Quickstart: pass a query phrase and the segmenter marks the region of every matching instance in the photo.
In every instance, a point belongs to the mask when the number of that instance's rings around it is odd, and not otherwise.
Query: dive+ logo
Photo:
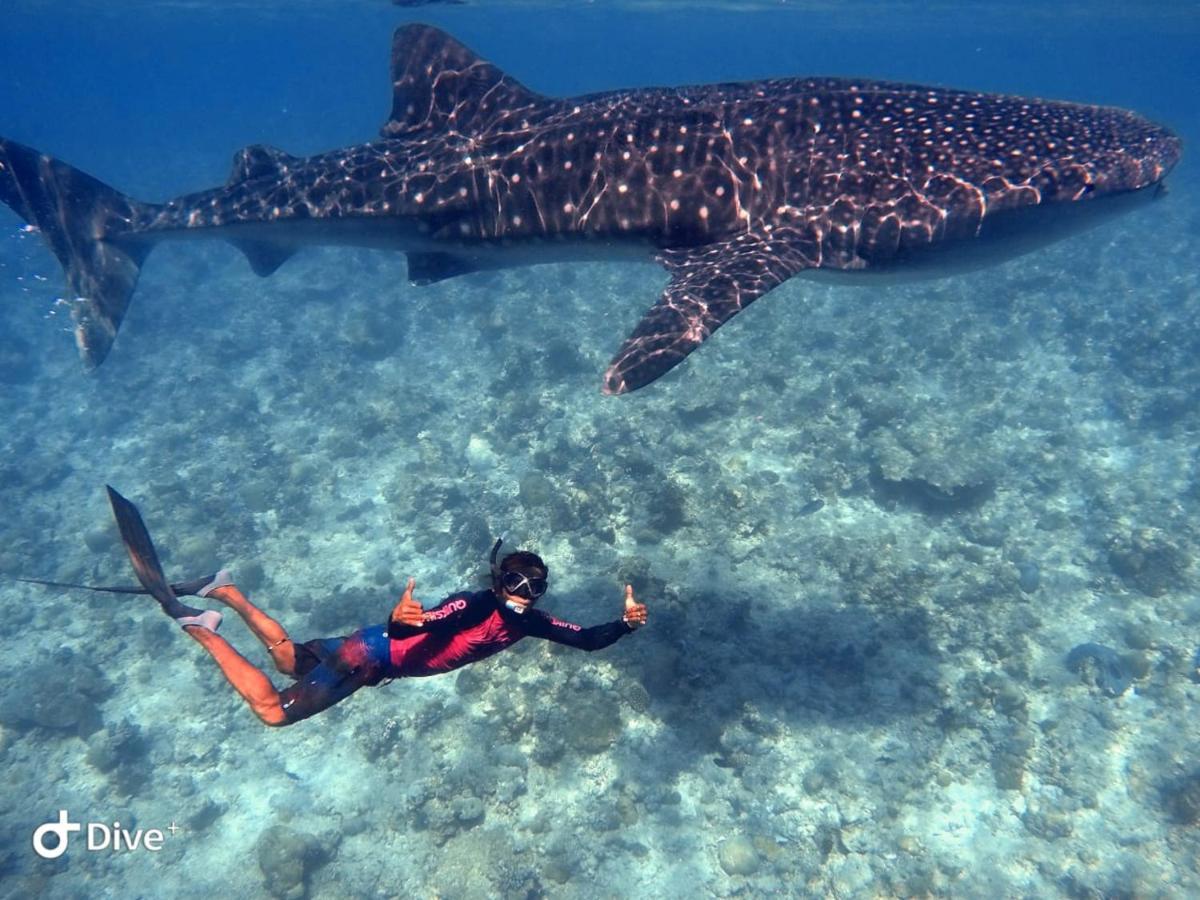
[[[129,830],[121,827],[120,821],[109,824],[91,822],[86,825],[86,850],[91,851],[129,851],[142,849],[154,852],[161,850],[165,839],[164,831],[158,828]],[[43,859],[55,859],[66,852],[71,834],[85,830],[80,823],[70,821],[67,810],[59,809],[58,820],[39,825],[33,832],[32,843],[34,851]],[[166,829],[172,836],[181,829],[173,821]]]

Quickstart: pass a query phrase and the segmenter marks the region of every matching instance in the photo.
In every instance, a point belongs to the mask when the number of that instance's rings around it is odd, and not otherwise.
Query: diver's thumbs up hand
[[[420,603],[413,598],[413,590],[415,586],[415,579],[410,577],[401,598],[391,613],[390,621],[397,622],[410,627],[419,627],[424,624],[423,609]]]
[[[627,584],[625,587],[623,620],[627,626],[635,630],[647,623],[647,609],[645,605],[637,602],[631,585]]]

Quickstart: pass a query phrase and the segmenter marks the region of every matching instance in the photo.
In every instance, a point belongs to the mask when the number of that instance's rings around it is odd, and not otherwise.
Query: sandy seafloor
[[[605,652],[587,656],[532,640],[461,673],[372,689],[291,729],[264,729],[226,687],[215,666],[144,599],[67,594],[0,581],[0,775],[0,895],[12,897],[669,897],[732,896],[1179,897],[1200,895],[1200,726],[1197,721],[1200,375],[1200,187],[1187,157],[1166,201],[1014,263],[946,280],[867,290],[793,280],[743,313],[660,383],[621,399],[599,394],[604,363],[666,279],[653,265],[588,264],[521,269],[409,288],[401,255],[337,249],[306,251],[264,281],[223,244],[164,245],[153,254],[111,359],[85,378],[52,300],[62,283],[50,255],[0,212],[0,573],[116,583],[130,581],[101,487],[110,482],[140,504],[173,578],[230,566],[247,592],[303,640],[381,621],[410,574],[426,604],[481,580],[492,537],[539,550],[553,569],[546,609],[585,625],[617,617],[625,580],[651,608],[651,625]],[[32,854],[29,835],[63,807],[78,821],[181,828],[160,852]],[[1070,649],[1088,641],[1116,650],[1132,683],[1118,698],[1064,663]],[[176,156],[162,184],[148,151],[142,194],[202,187]],[[259,664],[267,657],[232,614],[222,632]]]

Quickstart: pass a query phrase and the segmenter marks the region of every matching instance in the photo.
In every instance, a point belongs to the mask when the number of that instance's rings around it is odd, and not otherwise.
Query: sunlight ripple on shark
[[[1171,131],[1119,109],[856,79],[800,78],[688,87],[629,89],[559,100],[534,93],[437,28],[412,24],[396,31],[393,43],[393,111],[378,141],[300,159],[264,145],[240,150],[226,185],[159,204],[136,202],[73,167],[17,143],[0,138],[0,199],[38,229],[65,269],[77,343],[87,366],[98,366],[109,353],[147,254],[160,239],[217,237],[240,247],[257,275],[269,275],[304,244],[344,244],[405,251],[411,281],[425,284],[478,270],[565,260],[655,258],[669,271],[670,282],[614,356],[603,380],[606,393],[622,393],[644,386],[673,368],[736,313],[793,275],[818,271],[939,275],[989,264],[1034,249],[1153,197],[1181,154],[1181,141]]]

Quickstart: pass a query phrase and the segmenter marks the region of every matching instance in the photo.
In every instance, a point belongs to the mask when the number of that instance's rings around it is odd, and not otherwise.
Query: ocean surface
[[[441,26],[530,87],[547,94],[796,75],[856,75],[1129,107],[1180,132],[1186,149],[1161,202],[1004,265],[941,280],[865,288],[793,279],[741,314],[664,379],[626,397],[601,395],[603,366],[667,281],[655,264],[594,263],[520,268],[410,287],[402,254],[340,248],[307,249],[264,280],[222,242],[166,242],[150,258],[110,359],[86,376],[74,350],[57,261],[6,207],[0,217],[0,896],[17,898],[1038,897],[1200,897],[1200,449],[1200,3],[472,3],[408,8],[380,2],[6,2],[0,25],[0,134],[47,152],[136,197],[156,201],[223,183],[236,150],[260,142],[300,155],[373,139],[390,110],[389,46],[396,25],[420,20]],[[541,552],[552,572],[544,609],[585,626],[618,618],[626,581],[650,609],[648,626],[592,655],[534,640],[454,674],[367,689],[293,728],[265,729],[228,687],[213,662],[147,599],[23,585],[16,575],[114,585],[133,582],[102,488],[109,483],[139,504],[173,580],[229,567],[241,586],[300,641],[383,622],[410,575],[425,606],[484,582],[492,539]],[[54,859],[34,853],[34,831],[61,814],[81,828]],[[221,632],[258,666],[268,657],[234,614]]]

